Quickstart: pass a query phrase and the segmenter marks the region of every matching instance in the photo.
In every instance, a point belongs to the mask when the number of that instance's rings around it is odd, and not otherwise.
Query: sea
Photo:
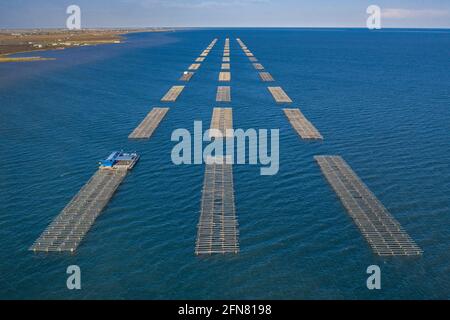
[[[443,29],[384,29],[380,30],[303,28],[235,29],[182,29],[172,32],[127,34],[122,43],[32,53],[57,60],[0,64],[0,215],[0,299],[415,299],[449,299],[450,292],[450,31]],[[209,128],[213,107],[233,107],[233,127],[245,129],[279,129],[279,172],[274,175],[260,175],[260,165],[240,164],[233,165],[236,213],[239,224],[239,254],[195,256],[195,248],[205,164],[173,164],[171,154],[176,142],[170,140],[173,131],[182,128],[193,130],[194,121],[202,121]],[[48,225],[97,170],[98,161],[116,150],[137,151],[141,158],[87,234],[75,253],[34,253],[28,249]],[[341,155],[423,251],[420,257],[380,257],[376,256],[322,174],[314,159],[314,155]],[[294,102],[289,107],[299,108],[324,137],[323,142],[306,142],[297,135],[267,89],[268,85],[281,86]],[[175,103],[164,103],[159,100],[172,85],[183,85],[178,79],[215,37],[218,42]],[[131,141],[127,137],[152,108],[166,106],[171,109],[149,140]],[[215,102],[224,43],[228,36],[231,49],[231,103]],[[263,83],[235,39],[241,38],[276,82]],[[81,270],[81,290],[68,290],[67,267],[76,264]],[[367,267],[379,265],[381,289],[369,290]]]

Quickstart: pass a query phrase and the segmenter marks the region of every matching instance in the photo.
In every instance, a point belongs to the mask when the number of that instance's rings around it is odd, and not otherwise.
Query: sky
[[[66,9],[69,5],[78,5],[81,9],[81,27],[91,28],[98,27],[365,27],[368,15],[365,11],[369,5],[378,5],[381,9],[381,26],[388,28],[450,28],[450,0],[311,0],[307,1],[301,0],[69,0],[0,0],[0,28],[65,28],[67,16]]]

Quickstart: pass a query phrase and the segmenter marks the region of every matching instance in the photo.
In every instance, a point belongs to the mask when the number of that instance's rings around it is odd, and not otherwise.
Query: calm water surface
[[[338,29],[229,29],[130,34],[123,44],[80,48],[40,53],[58,60],[0,65],[0,145],[4,156],[0,166],[0,298],[85,299],[93,298],[144,299],[218,298],[371,299],[449,298],[450,290],[450,32],[443,30],[384,30],[380,32]],[[211,118],[224,41],[228,35],[231,39],[232,103],[235,128],[280,128],[280,172],[274,176],[260,176],[258,166],[234,166],[236,207],[239,220],[241,253],[236,256],[195,257],[194,250],[204,171],[203,165],[177,166],[172,164],[170,135],[175,128],[193,128],[193,120],[202,120],[207,127]],[[340,154],[424,250],[423,258],[380,259],[374,255],[312,160],[315,154]],[[35,254],[26,250],[96,170],[96,161],[121,148],[141,153],[142,158],[88,234],[75,254]],[[296,134],[236,42],[235,37],[240,37],[285,90],[324,136],[324,143],[305,143]],[[187,86],[151,139],[147,141],[128,141],[127,136],[172,85],[176,85],[181,74],[216,36],[219,42]],[[82,291],[66,290],[66,267],[72,264],[80,265],[82,272]],[[382,290],[374,292],[366,288],[366,268],[373,263],[382,268]]]

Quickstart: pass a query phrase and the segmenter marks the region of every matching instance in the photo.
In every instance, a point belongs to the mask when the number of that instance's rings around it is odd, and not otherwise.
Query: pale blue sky
[[[382,27],[403,27],[450,28],[450,0],[312,0],[308,1],[298,0],[114,0],[9,0],[0,0],[0,28],[64,27],[66,19],[66,7],[72,3],[81,6],[83,27],[149,27],[154,26],[193,27],[297,27],[364,27],[367,19],[366,9],[368,5],[374,4],[382,7]]]

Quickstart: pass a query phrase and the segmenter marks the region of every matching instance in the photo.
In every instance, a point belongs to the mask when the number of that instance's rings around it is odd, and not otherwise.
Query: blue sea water
[[[383,30],[374,32],[355,29],[206,29],[159,33],[129,34],[124,43],[38,53],[58,60],[27,63],[0,64],[0,143],[2,154],[0,169],[0,299],[221,299],[433,299],[450,298],[450,30]],[[203,120],[208,127],[213,108],[225,37],[231,38],[232,101],[234,128],[280,128],[280,172],[274,176],[259,176],[259,166],[234,165],[235,198],[240,232],[240,255],[197,258],[194,252],[204,170],[204,165],[174,165],[171,161],[171,132],[178,128],[192,129],[194,120]],[[137,150],[142,157],[74,254],[34,254],[27,249],[95,171],[99,160],[116,149]],[[344,158],[424,251],[420,258],[380,258],[375,256],[325,180],[313,159],[317,154],[338,154]],[[324,136],[324,143],[306,143],[299,138],[285,118],[280,106],[275,103],[236,41],[237,36],[241,38],[294,101],[293,107],[299,107]],[[159,100],[207,45],[217,36],[219,41],[167,115],[149,141],[129,141],[127,137],[153,106],[162,106]],[[366,268],[373,264],[380,265],[382,274],[382,290],[369,291],[366,286]],[[66,267],[74,263],[82,269],[82,290],[66,289]]]

